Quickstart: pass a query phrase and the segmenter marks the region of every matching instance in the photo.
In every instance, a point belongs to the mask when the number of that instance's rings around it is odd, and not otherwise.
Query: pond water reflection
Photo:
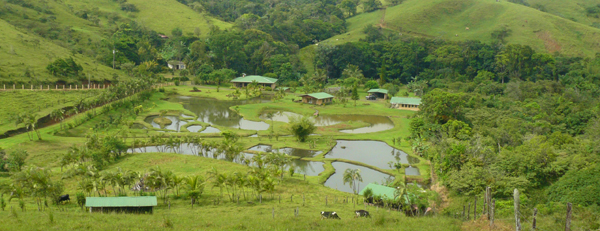
[[[387,143],[379,141],[360,141],[338,140],[336,145],[330,152],[325,155],[325,158],[338,158],[361,162],[365,164],[384,169],[390,169],[389,162],[396,162],[398,161],[404,164],[415,164],[419,162],[418,158],[410,157],[404,152],[388,145]]]
[[[345,122],[352,121],[358,121],[370,124],[370,126],[365,127],[361,128],[344,130],[340,130],[340,132],[349,133],[367,133],[383,131],[391,129],[394,127],[394,123],[386,116],[362,115],[320,115],[317,117],[309,117],[314,121],[316,126],[329,126]],[[295,113],[286,111],[276,110],[267,110],[261,114],[260,118],[266,120],[270,120],[267,116],[268,112],[273,112],[273,121],[289,123],[289,117],[300,116],[302,115]]]
[[[204,122],[213,125],[250,130],[266,130],[269,128],[269,124],[261,121],[253,121],[247,120],[234,111],[230,110],[229,107],[246,104],[270,102],[270,100],[264,99],[235,100],[233,101],[224,101],[206,98],[188,97],[179,96],[168,100],[168,101],[181,103],[184,108],[192,112],[198,116],[198,121]]]
[[[384,173],[365,167],[342,162],[333,162],[332,164],[336,171],[325,183],[325,186],[342,191],[346,192],[353,193],[352,187],[348,184],[344,185],[343,180],[343,174],[346,169],[359,169],[363,180],[363,181],[357,184],[358,192],[370,183],[376,183],[381,184],[384,182],[389,182],[394,180],[394,177]]]
[[[180,128],[188,122],[184,121],[180,121],[179,117],[175,116],[164,116],[164,118],[166,118],[172,121],[172,123],[163,127],[161,127],[158,123],[154,122],[154,118],[159,118],[159,116],[147,116],[144,121],[147,123],[151,124],[152,127],[161,129],[165,129],[179,132],[182,129]]]

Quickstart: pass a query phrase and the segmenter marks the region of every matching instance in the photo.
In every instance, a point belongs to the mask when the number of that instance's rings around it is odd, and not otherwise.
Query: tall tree
[[[358,193],[359,183],[363,181],[362,177],[360,173],[360,169],[353,169],[347,168],[349,169],[346,169],[343,175],[343,184],[345,185],[346,183],[350,184],[351,187],[355,194],[357,194]]]

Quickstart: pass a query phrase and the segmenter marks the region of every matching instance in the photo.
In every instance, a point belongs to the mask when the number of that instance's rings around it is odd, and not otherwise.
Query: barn
[[[274,78],[267,77],[255,75],[247,75],[249,76],[244,76],[236,78],[230,81],[237,87],[240,88],[245,87],[250,84],[254,82],[255,82],[259,85],[266,87],[271,87],[271,89],[275,89],[276,87],[276,83],[278,80]]]
[[[419,98],[396,97],[395,97],[392,97],[391,101],[390,102],[392,106],[391,107],[393,108],[406,110],[419,111],[419,105],[421,105],[421,99]]]
[[[321,93],[315,93],[303,95],[301,95],[303,104],[304,103],[317,105],[321,105],[333,103],[332,99],[333,101],[334,96],[331,95],[323,92],[319,92]]]
[[[86,202],[85,206],[88,208],[90,213],[94,212],[107,213],[115,212],[118,213],[153,213],[153,209],[157,204],[157,200],[156,196],[141,196],[139,197],[86,197]]]
[[[372,89],[368,91],[369,95],[368,97],[367,95],[367,99],[375,99],[379,98],[388,99],[388,90],[384,89]]]

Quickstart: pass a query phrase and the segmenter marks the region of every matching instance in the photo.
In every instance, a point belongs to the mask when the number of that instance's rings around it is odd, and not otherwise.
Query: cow
[[[321,214],[321,219],[341,219],[337,214],[336,212],[330,212],[322,211]]]
[[[355,213],[356,214],[356,218],[361,217],[366,217],[370,218],[371,217],[368,211],[364,210],[356,210]]]
[[[58,201],[59,203],[65,201],[70,201],[70,199],[69,194],[64,195],[60,196]]]

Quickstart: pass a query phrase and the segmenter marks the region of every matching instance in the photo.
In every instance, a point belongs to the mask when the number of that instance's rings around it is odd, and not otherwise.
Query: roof
[[[138,207],[157,206],[157,200],[156,196],[142,196],[138,197],[86,197],[86,207]]]
[[[367,92],[369,93],[379,93],[388,94],[388,90],[384,89],[372,89]]]
[[[405,104],[416,105],[420,105],[421,103],[421,99],[419,98],[415,98],[397,97],[392,97],[390,103],[393,104]]]
[[[255,75],[249,75],[249,76],[234,78],[236,79],[231,80],[231,82],[251,83],[251,82],[255,81],[262,84],[270,84],[274,83],[278,81],[278,79],[267,77]]]
[[[367,186],[360,191],[359,195],[363,195],[366,189],[370,188],[373,192],[373,195],[376,196],[380,196],[383,198],[387,197],[387,198],[391,199],[395,198],[394,196],[396,189],[394,188],[376,184],[372,183],[369,183]]]
[[[174,60],[172,60],[168,62],[168,64],[175,65],[184,65],[186,64],[180,61]]]
[[[327,93],[321,92],[319,93],[315,93],[303,95],[301,96],[308,96],[318,99],[334,98],[332,97],[335,97]]]

